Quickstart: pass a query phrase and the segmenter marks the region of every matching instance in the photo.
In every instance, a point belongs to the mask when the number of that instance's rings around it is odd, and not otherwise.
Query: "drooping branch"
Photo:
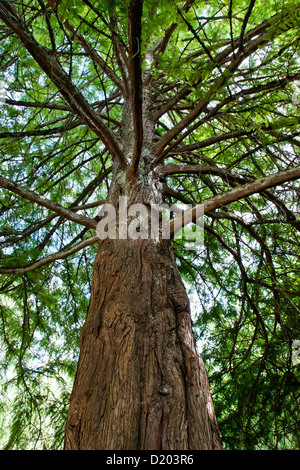
[[[216,165],[212,165],[182,164],[169,164],[167,165],[158,167],[157,170],[159,174],[163,177],[170,176],[178,174],[190,174],[205,175],[207,174],[219,176],[227,180],[231,180],[242,184],[246,182],[245,177],[238,175],[232,173],[226,169],[220,168]]]
[[[269,20],[264,22],[253,30],[243,36],[245,41],[247,41],[247,48],[243,48],[237,52],[235,56],[230,56],[232,52],[231,47],[219,54],[214,58],[215,65],[221,65],[224,59],[228,57],[230,61],[222,75],[217,77],[215,81],[205,95],[193,109],[161,138],[155,150],[155,158],[153,164],[155,166],[165,158],[168,153],[168,147],[175,138],[182,141],[182,136],[178,137],[185,130],[184,138],[194,129],[189,127],[207,107],[209,103],[220,89],[226,84],[229,77],[237,70],[244,60],[256,51],[259,47],[268,42],[278,33],[279,26],[283,19],[282,15],[276,15]],[[173,98],[165,105],[164,112],[173,107],[178,101]],[[179,92],[185,96],[190,93],[190,89],[187,85]],[[236,48],[239,46],[239,40],[234,43]],[[285,24],[284,28],[288,30],[290,26]],[[284,16],[285,18],[289,15],[285,12]],[[201,77],[198,82],[201,83]],[[196,82],[193,86],[197,86]]]
[[[234,214],[223,212],[217,213],[210,213],[210,217],[214,219],[224,219],[231,220],[233,227],[234,232],[236,233],[236,223],[240,225],[242,228],[248,232],[250,236],[258,242],[261,248],[261,253],[260,257],[262,261],[265,256],[266,260],[266,264],[270,275],[271,284],[264,283],[266,287],[272,291],[274,300],[274,310],[275,318],[282,326],[284,328],[281,317],[280,313],[279,302],[279,287],[277,283],[276,276],[276,272],[272,256],[271,251],[266,242],[253,228],[251,225],[245,222],[239,217]],[[248,276],[246,276],[247,282],[251,281],[256,282],[253,280],[248,278]],[[239,240],[239,236],[237,239]]]
[[[114,135],[85,99],[83,95],[73,83],[67,74],[55,58],[49,54],[45,48],[37,42],[25,23],[19,15],[12,2],[7,1],[0,3],[0,18],[19,38],[25,47],[41,68],[55,85],[73,110],[83,121],[102,141],[113,157],[118,159],[121,167],[125,168],[127,163],[116,139]]]
[[[113,82],[117,87],[122,94],[125,95],[125,91],[123,85],[119,79],[113,71],[108,65],[101,57],[98,53],[74,27],[70,23],[68,20],[64,19],[64,25],[74,36],[79,42],[87,53],[93,60],[97,64],[98,64],[103,71]]]
[[[94,229],[96,228],[97,222],[83,215],[79,215],[71,210],[64,207],[59,204],[48,199],[40,195],[33,191],[28,189],[5,178],[0,176],[0,187],[8,190],[24,198],[50,210],[74,222],[85,226]]]
[[[277,186],[286,182],[295,180],[300,178],[300,166],[297,166],[288,170],[260,178],[254,181],[237,187],[218,195],[211,197],[203,202],[203,208],[204,214],[231,203],[238,200],[272,187]],[[178,215],[170,221],[170,231],[171,237],[184,226],[183,220],[188,221],[195,222],[197,217],[196,207],[194,206]]]
[[[26,131],[10,131],[0,132],[0,139],[5,138],[19,138],[37,136],[48,136],[58,134],[62,134],[79,126],[83,123],[77,120],[64,125],[59,126],[51,128],[43,129],[39,129],[39,128],[31,130]]]
[[[54,262],[54,261],[64,259],[90,245],[99,242],[99,237],[96,235],[84,240],[66,250],[62,250],[40,259],[33,263],[29,265],[21,267],[15,268],[0,268],[0,274],[23,274],[32,271],[45,265]]]
[[[180,154],[181,153],[206,147],[215,143],[223,141],[228,139],[240,137],[244,135],[251,135],[255,130],[248,130],[245,128],[231,131],[222,135],[217,135],[203,141],[184,146],[179,146],[183,140],[202,125],[206,123],[211,119],[219,115],[221,109],[231,103],[235,104],[242,98],[244,98],[249,95],[257,95],[264,92],[278,89],[282,89],[288,84],[299,79],[300,78],[300,74],[296,73],[277,80],[272,80],[238,92],[229,96],[212,108],[207,109],[204,117],[198,120],[190,126],[174,140],[160,158],[160,162],[166,157],[172,154],[178,149]],[[263,125],[259,128],[274,135],[274,132],[271,126]],[[278,136],[278,141],[285,140],[291,140],[294,136],[286,136],[284,139]]]
[[[248,48],[246,53],[240,54],[234,59],[233,59],[228,67],[221,77],[218,77],[214,84],[194,109],[168,132],[161,139],[155,151],[155,158],[153,164],[155,166],[167,155],[168,149],[164,150],[170,143],[177,136],[185,129],[202,113],[216,93],[226,82],[228,78],[239,66],[246,58],[249,55],[255,50],[264,42],[264,38],[259,38]]]

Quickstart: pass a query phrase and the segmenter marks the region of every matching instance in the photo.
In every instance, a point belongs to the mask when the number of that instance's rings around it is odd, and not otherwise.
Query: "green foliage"
[[[299,366],[292,361],[292,341],[299,335],[299,269],[297,265],[297,251],[292,240],[288,245],[277,245],[273,232],[268,230],[264,235],[268,238],[270,250],[275,250],[277,263],[283,252],[288,252],[285,265],[281,270],[280,278],[276,280],[276,292],[271,270],[263,255],[251,242],[246,233],[238,232],[238,237],[243,250],[243,258],[238,265],[223,244],[223,249],[216,241],[213,233],[208,230],[202,254],[197,257],[197,268],[194,272],[194,282],[201,304],[198,308],[199,317],[195,320],[195,327],[198,332],[200,342],[203,346],[202,356],[208,368],[216,412],[227,449],[290,449],[299,447],[299,411],[298,407],[299,389]],[[222,233],[225,239],[229,224],[218,222],[218,233]],[[280,311],[280,321],[274,311],[275,307]]]

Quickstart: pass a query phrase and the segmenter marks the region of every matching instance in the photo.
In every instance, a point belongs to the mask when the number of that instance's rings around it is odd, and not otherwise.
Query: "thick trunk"
[[[66,425],[65,449],[135,450],[140,449],[192,450],[201,449],[218,449],[222,447],[215,418],[204,365],[196,351],[187,296],[173,257],[170,241],[138,240],[107,240],[100,241],[94,269],[91,299],[86,320],[80,337],[80,357]]]

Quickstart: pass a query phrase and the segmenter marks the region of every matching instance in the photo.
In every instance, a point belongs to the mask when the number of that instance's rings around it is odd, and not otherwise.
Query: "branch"
[[[62,134],[67,131],[71,130],[83,124],[83,123],[78,120],[71,123],[56,127],[45,129],[36,129],[25,131],[15,131],[11,132],[11,131],[0,132],[0,138],[19,138],[35,136],[46,136],[58,134]]]
[[[246,49],[239,50],[236,56],[234,56],[222,75],[218,77],[206,94],[188,115],[184,118],[164,135],[161,139],[155,150],[155,158],[152,166],[155,166],[167,155],[168,149],[164,150],[171,142],[175,138],[194,121],[202,113],[218,91],[222,88],[229,78],[238,68],[244,60],[254,52],[263,44],[270,41],[278,32],[278,23],[276,26],[276,19],[279,23],[283,20],[282,15],[278,14],[247,33],[244,38],[244,42],[250,38],[255,37],[248,45]],[[215,62],[220,65],[225,57],[232,52],[231,47],[225,51],[222,51],[219,55],[215,57]],[[184,94],[189,94],[189,87],[185,87],[186,89]],[[236,44],[237,48],[239,45],[239,39]],[[166,105],[166,110],[170,105],[170,103]],[[283,16],[288,16],[288,13]],[[289,29],[288,25],[286,28]]]
[[[50,255],[40,259],[32,264],[23,267],[13,268],[0,268],[0,274],[23,274],[41,267],[57,260],[64,259],[86,247],[91,245],[99,241],[99,237],[96,235],[84,240],[70,248]]]
[[[135,174],[139,163],[143,142],[143,121],[142,98],[142,80],[141,57],[141,24],[143,5],[143,0],[131,0],[129,8],[129,68],[131,80],[132,107],[135,142],[131,166],[132,173]]]
[[[245,15],[241,30],[241,32],[239,42],[239,51],[241,51],[243,50],[243,46],[244,36],[246,28],[248,22],[253,9],[254,8],[255,0],[251,0],[246,15]]]
[[[219,67],[218,64],[211,54],[209,49],[201,39],[193,27],[188,21],[182,13],[178,7],[177,10],[178,13],[181,17],[191,33],[193,34],[194,38],[198,41],[202,48],[205,52],[211,61],[215,63],[217,67]],[[220,69],[218,70],[222,73]]]
[[[163,136],[155,150],[155,158],[153,164],[155,166],[167,155],[168,149],[164,150],[167,145],[195,120],[202,112],[206,108],[210,101],[219,89],[225,84],[228,79],[244,60],[249,55],[263,43],[264,39],[262,37],[252,43],[244,54],[239,54],[236,58],[232,60],[230,64],[223,74],[219,77],[210,89],[194,109],[165,135]]]
[[[103,71],[112,81],[117,87],[122,94],[125,95],[125,91],[123,86],[116,74],[113,71],[107,64],[100,56],[97,52],[85,39],[69,22],[68,20],[64,19],[63,22],[64,26],[69,30],[80,43],[89,56],[100,66]]]
[[[248,183],[212,197],[203,202],[204,210],[204,214],[243,198],[261,191],[265,189],[279,185],[285,182],[294,180],[300,178],[300,166],[297,166],[288,170],[264,177],[258,179],[250,183]],[[194,222],[196,221],[196,208],[195,206],[183,212],[170,221],[170,235],[174,236],[176,232],[182,228],[184,219]]]
[[[297,73],[293,75],[288,75],[284,78],[257,85],[248,89],[244,89],[237,93],[228,97],[213,108],[208,110],[208,112],[205,117],[197,121],[168,146],[168,150],[161,156],[160,161],[162,161],[165,156],[170,155],[173,151],[183,140],[204,123],[205,123],[210,119],[217,115],[224,106],[230,103],[235,103],[240,97],[244,98],[248,95],[255,94],[265,91],[269,91],[272,89],[280,88],[280,89],[284,88],[287,84],[300,78],[300,74]],[[214,136],[211,141],[209,139],[198,144],[194,144],[191,146],[181,147],[180,152],[198,149],[212,144],[218,141],[225,140],[230,137],[230,132],[221,136]],[[247,134],[247,131],[243,130],[232,131],[232,137],[239,137],[241,132]],[[262,130],[267,130],[267,126],[263,126]],[[248,131],[249,135],[250,131]]]
[[[97,176],[88,184],[80,195],[73,203],[70,207],[73,211],[73,207],[77,207],[80,202],[87,196],[89,195],[89,197],[96,187],[99,187],[100,183],[112,172],[113,168],[113,166],[110,167],[103,171],[101,170]]]
[[[238,183],[243,184],[253,182],[247,177],[231,173],[228,169],[218,168],[217,165],[213,165],[181,164],[183,165],[175,164],[171,164],[156,168],[158,172],[163,178],[177,174],[197,174],[200,178],[202,175],[209,174],[219,176],[224,180],[233,183]],[[294,226],[300,232],[300,222],[293,213],[285,205],[282,201],[271,192],[266,189],[260,192],[264,197],[272,202],[284,212],[286,217],[287,222]],[[185,201],[189,205],[192,201]],[[178,193],[176,197],[178,198]]]
[[[153,116],[153,121],[158,121],[158,120],[161,116],[165,114],[171,109],[179,102],[190,93],[191,93],[191,85],[187,85],[182,89],[164,105],[160,106],[156,112]],[[177,85],[175,85],[170,88],[172,89]]]
[[[7,1],[0,3],[0,19],[14,32],[15,32],[25,47],[41,68],[55,85],[69,104],[72,109],[83,121],[102,141],[113,157],[118,159],[121,167],[124,168],[128,165],[114,135],[89,104],[79,90],[72,82],[67,74],[56,59],[48,53],[46,49],[37,42],[16,10],[12,2]]]
[[[177,23],[172,23],[169,28],[165,31],[165,34],[163,38],[157,43],[153,50],[153,51],[155,55],[155,61],[154,65],[156,66],[158,64],[159,56],[163,54],[173,33],[176,29],[178,25]],[[182,10],[187,13],[193,4],[195,0],[187,0],[184,5],[183,4]],[[181,14],[181,11],[177,8],[178,13]]]
[[[54,110],[73,111],[67,106],[53,104],[46,102],[32,102],[19,100],[15,100],[6,98],[0,98],[0,102],[11,105],[16,106],[26,107],[31,108],[29,107],[35,108],[50,109]]]
[[[264,21],[254,28],[247,32],[244,36],[244,44],[252,39],[261,35],[269,28],[273,27],[277,20],[282,20],[282,14],[275,14],[270,18]],[[229,44],[230,46],[222,50],[215,58],[215,64],[221,65],[228,60],[231,55],[234,59],[236,56],[234,51],[239,45],[240,38],[232,39],[228,41],[224,41],[220,44],[220,48]],[[178,92],[178,99],[174,101],[174,98],[171,98],[164,106],[164,108],[160,108],[157,113],[158,114],[153,117],[157,120],[161,115],[165,113],[173,107],[179,99],[188,96],[192,91],[193,87],[196,87],[203,82],[201,78],[192,84],[186,85],[183,89]],[[203,49],[192,53],[188,56],[186,58],[187,63],[192,59],[199,57],[206,53]]]
[[[159,56],[163,54],[173,33],[177,27],[177,23],[172,23],[170,27],[165,31],[165,35],[154,48],[155,58],[155,65],[157,65],[158,64]]]
[[[122,77],[125,94],[124,97],[127,101],[130,95],[129,76],[128,78],[129,71],[129,67],[128,60],[124,43],[120,39],[116,32],[117,28],[116,19],[114,15],[110,15],[110,23],[112,27],[111,31],[112,33],[112,39],[114,54]]]
[[[216,165],[208,165],[186,164],[169,164],[157,168],[159,174],[163,177],[171,176],[177,174],[198,174],[199,176],[209,174],[219,176],[226,180],[230,180],[236,182],[245,183],[246,181],[245,177],[238,175],[233,174],[229,171],[225,169],[220,168]]]
[[[179,148],[178,152],[180,153],[185,152],[196,150],[207,147],[219,142],[223,142],[223,141],[241,137],[246,135],[250,135],[254,133],[255,131],[254,129],[250,131],[245,129],[240,129],[238,130],[232,131],[222,134],[214,136],[203,141],[192,144]],[[263,126],[259,129],[263,130],[267,130],[264,128],[267,126]]]
[[[33,202],[54,212],[72,221],[93,229],[95,229],[97,224],[95,220],[89,218],[83,215],[79,215],[75,213],[71,210],[64,207],[59,204],[52,201],[32,191],[5,178],[0,176],[0,187],[7,189],[12,192],[28,200]]]

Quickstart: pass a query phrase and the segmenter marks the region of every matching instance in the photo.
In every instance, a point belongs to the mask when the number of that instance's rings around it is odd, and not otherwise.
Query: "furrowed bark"
[[[192,328],[188,299],[174,260],[169,242],[158,244],[148,240],[107,240],[100,242],[94,268],[92,294],[87,316],[80,338],[80,357],[66,425],[65,450],[93,449],[108,450],[172,450],[221,449],[222,446],[214,413],[205,368],[196,348]]]

